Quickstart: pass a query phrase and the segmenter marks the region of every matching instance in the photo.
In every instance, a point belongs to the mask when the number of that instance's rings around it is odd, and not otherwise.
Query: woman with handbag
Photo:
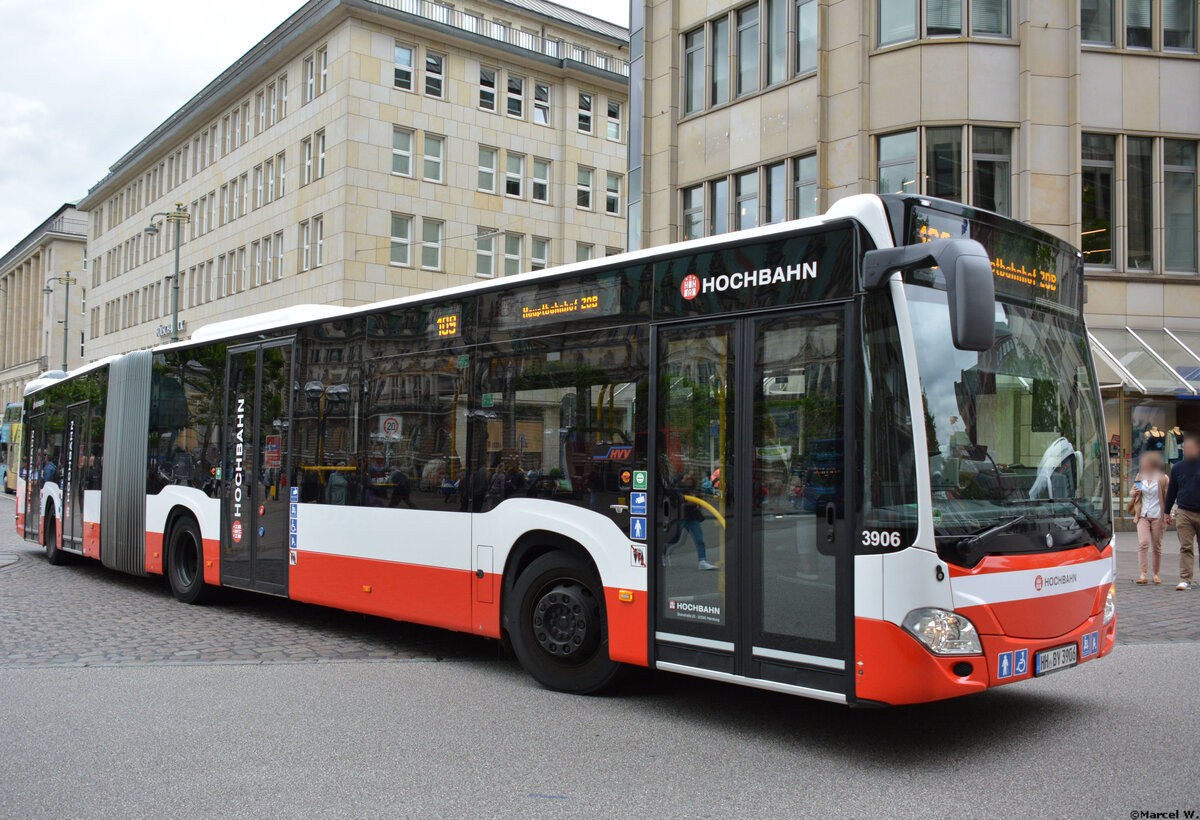
[[[1140,574],[1136,584],[1147,585],[1147,569],[1152,554],[1152,575],[1154,584],[1160,584],[1159,570],[1161,563],[1162,540],[1165,526],[1164,510],[1169,478],[1163,471],[1161,457],[1157,451],[1143,451],[1139,463],[1139,470],[1135,478],[1131,498],[1126,509],[1135,518],[1139,541],[1138,553]]]

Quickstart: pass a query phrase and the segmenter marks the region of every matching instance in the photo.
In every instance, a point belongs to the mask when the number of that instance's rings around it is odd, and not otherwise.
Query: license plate
[[[1078,644],[1071,644],[1039,652],[1036,655],[1035,675],[1039,676],[1063,669],[1073,667],[1078,664]]]

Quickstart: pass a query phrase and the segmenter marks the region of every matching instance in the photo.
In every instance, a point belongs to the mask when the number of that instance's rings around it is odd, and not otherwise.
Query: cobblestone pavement
[[[37,549],[19,539],[11,528],[11,498],[0,499],[0,667],[305,662],[349,660],[408,660],[489,659],[498,657],[498,643],[469,636],[232,590],[220,590],[210,604],[190,607],[175,601],[162,577],[136,578],[111,571],[90,560],[53,568]],[[1130,533],[1117,534],[1119,641],[1123,643],[1200,642],[1200,592],[1178,592],[1173,588],[1178,579],[1178,543],[1172,531],[1164,540],[1163,586],[1137,586],[1136,538]]]
[[[497,658],[499,644],[480,638],[233,590],[220,590],[208,605],[188,606],[174,600],[163,577],[138,578],[112,571],[91,560],[56,567],[48,565],[40,550],[18,538],[12,528],[12,500],[0,499],[0,668],[40,666],[91,666],[139,664],[312,662],[355,660],[436,660]]]
[[[1163,583],[1159,585],[1150,584],[1143,586],[1133,583],[1139,576],[1136,533],[1122,532],[1116,534],[1117,556],[1117,575],[1116,598],[1118,616],[1117,643],[1200,642],[1200,592],[1196,589],[1186,592],[1176,591],[1175,587],[1179,580],[1179,542],[1174,529],[1164,533],[1162,564],[1160,574]]]

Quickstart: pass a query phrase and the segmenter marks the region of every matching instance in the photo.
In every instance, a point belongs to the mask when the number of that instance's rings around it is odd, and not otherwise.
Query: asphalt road
[[[0,552],[19,556],[0,577],[0,817],[317,816],[475,817],[645,815],[660,817],[1130,817],[1134,811],[1200,810],[1200,735],[1195,722],[1200,643],[1174,631],[1164,643],[1120,644],[1113,656],[1077,669],[961,700],[910,708],[860,711],[677,676],[638,674],[604,697],[572,697],[542,690],[490,642],[267,598],[228,593],[208,607],[187,607],[173,602],[160,579],[131,579],[91,564],[55,568],[11,534],[9,503],[0,502]],[[1200,596],[1128,586],[1118,601],[1145,593],[1145,633],[1165,615],[1184,623],[1200,606]]]

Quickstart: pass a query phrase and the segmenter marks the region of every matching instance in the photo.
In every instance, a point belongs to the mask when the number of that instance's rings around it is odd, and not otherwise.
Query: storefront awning
[[[1127,389],[1147,395],[1169,395],[1181,397],[1200,397],[1200,333],[1188,331],[1173,332],[1169,329],[1095,329],[1090,332],[1098,378],[1104,387],[1122,385]]]

